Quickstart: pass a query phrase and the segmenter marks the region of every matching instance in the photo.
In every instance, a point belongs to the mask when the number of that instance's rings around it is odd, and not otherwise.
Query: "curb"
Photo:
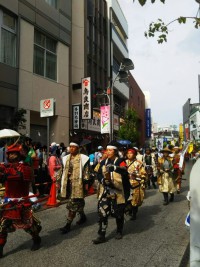
[[[188,267],[190,266],[189,262],[190,264],[190,243],[188,242],[187,246],[184,253],[180,263],[179,266],[180,267]]]

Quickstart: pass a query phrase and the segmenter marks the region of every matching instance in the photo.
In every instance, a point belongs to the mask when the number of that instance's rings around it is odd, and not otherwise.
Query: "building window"
[[[54,40],[37,31],[35,31],[34,40],[34,65],[33,69],[34,73],[50,79],[55,80],[57,79],[57,59],[56,50],[57,42]]]
[[[16,20],[14,17],[2,10],[0,10],[0,52],[1,50],[0,57],[0,61],[13,67],[16,67]]]
[[[51,6],[57,9],[58,4],[58,0],[45,0],[46,4],[47,3]]]

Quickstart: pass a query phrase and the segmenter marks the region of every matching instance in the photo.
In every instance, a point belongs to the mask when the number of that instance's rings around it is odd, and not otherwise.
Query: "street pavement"
[[[142,207],[139,208],[138,216],[136,221],[131,221],[127,215],[125,218],[124,235],[122,240],[118,240],[114,239],[116,230],[115,219],[110,217],[107,232],[107,242],[102,244],[96,245],[92,244],[92,239],[96,238],[98,229],[97,204],[96,194],[86,198],[86,206],[85,211],[88,219],[84,226],[80,227],[75,224],[78,218],[74,221],[71,232],[65,235],[61,234],[59,230],[66,222],[66,209],[64,204],[57,207],[41,211],[36,214],[42,222],[43,228],[41,232],[42,242],[42,247],[37,251],[32,252],[30,249],[32,242],[29,235],[20,229],[14,233],[9,234],[7,243],[4,249],[4,256],[0,261],[0,267],[6,267],[10,266],[15,267],[58,267],[87,267],[101,267],[99,266],[110,267],[114,266],[139,267],[145,266],[148,267],[159,266],[181,267],[188,266],[189,230],[185,225],[184,221],[188,211],[188,205],[186,197],[188,190],[188,182],[191,163],[187,163],[186,172],[183,178],[188,178],[182,182],[182,191],[180,195],[175,194],[175,201],[166,206],[162,206],[163,200],[162,194],[158,192],[158,189],[151,189],[146,191],[146,197]]]

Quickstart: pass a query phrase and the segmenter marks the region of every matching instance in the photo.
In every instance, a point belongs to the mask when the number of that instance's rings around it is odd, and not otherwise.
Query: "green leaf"
[[[177,19],[180,24],[183,23],[185,24],[186,22],[186,17],[180,17]]]
[[[144,6],[145,5],[147,0],[138,0],[141,6]]]

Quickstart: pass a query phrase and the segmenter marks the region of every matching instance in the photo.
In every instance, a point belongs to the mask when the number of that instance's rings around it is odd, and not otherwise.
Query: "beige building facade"
[[[21,133],[32,138],[33,141],[39,142],[43,145],[47,145],[47,118],[40,118],[40,100],[53,98],[55,102],[54,116],[49,117],[50,124],[49,139],[50,143],[54,141],[57,143],[63,142],[68,144],[69,138],[69,117],[70,103],[69,94],[71,82],[70,74],[71,60],[71,31],[72,9],[71,0],[11,0],[13,1],[0,0],[0,48],[1,52],[0,63],[1,72],[0,79],[0,92],[1,96],[0,101],[0,122],[1,128],[13,127],[12,120],[17,110],[26,109],[26,127]]]

